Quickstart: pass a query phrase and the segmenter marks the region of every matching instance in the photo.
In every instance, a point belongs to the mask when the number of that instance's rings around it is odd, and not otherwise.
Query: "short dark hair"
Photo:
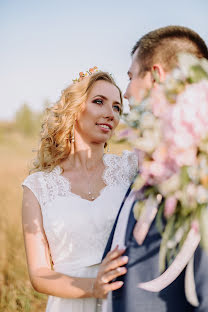
[[[131,55],[133,55],[138,49],[137,55],[137,59],[140,65],[140,75],[144,75],[148,71],[150,71],[152,67],[155,63],[161,63],[167,72],[173,69],[177,64],[177,56],[179,52],[191,53],[200,58],[204,58],[208,59],[208,49],[203,39],[194,31],[186,27],[178,26],[167,26],[152,31],[143,36],[142,38],[137,41],[132,50]]]

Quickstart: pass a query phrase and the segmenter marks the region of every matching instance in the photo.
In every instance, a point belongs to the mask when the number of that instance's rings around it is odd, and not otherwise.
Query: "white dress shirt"
[[[128,221],[130,212],[133,202],[135,198],[132,191],[131,191],[123,206],[118,219],[112,243],[111,250],[112,250],[117,246],[115,245],[119,245],[119,249],[123,248],[125,245],[125,238]]]

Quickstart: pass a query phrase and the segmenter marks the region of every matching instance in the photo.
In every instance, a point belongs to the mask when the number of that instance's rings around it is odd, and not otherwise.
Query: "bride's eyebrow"
[[[108,98],[103,95],[99,95],[99,94],[95,96],[92,98],[100,97],[104,99],[104,100],[108,100],[106,99]]]

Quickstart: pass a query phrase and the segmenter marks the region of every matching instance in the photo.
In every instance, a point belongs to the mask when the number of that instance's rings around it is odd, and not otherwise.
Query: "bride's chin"
[[[96,138],[95,140],[95,138],[91,140],[91,143],[94,144],[99,144],[97,145],[101,144],[105,145],[105,143],[107,143],[111,137],[109,135],[107,138],[107,136],[104,138]]]
[[[95,140],[91,141],[91,144],[99,146],[100,145],[105,145],[106,144],[108,140]]]

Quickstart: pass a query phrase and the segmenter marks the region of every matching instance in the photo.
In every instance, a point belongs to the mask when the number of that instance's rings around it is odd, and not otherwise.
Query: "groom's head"
[[[178,26],[169,26],[157,29],[148,33],[138,40],[132,50],[132,62],[128,72],[129,78],[129,83],[124,96],[125,98],[129,99],[133,97],[138,101],[140,101],[144,95],[144,94],[157,80],[162,81],[164,80],[166,74],[174,68],[177,64],[177,56],[179,52],[190,53],[200,58],[204,58],[208,59],[208,49],[202,38],[195,32],[189,28]]]

